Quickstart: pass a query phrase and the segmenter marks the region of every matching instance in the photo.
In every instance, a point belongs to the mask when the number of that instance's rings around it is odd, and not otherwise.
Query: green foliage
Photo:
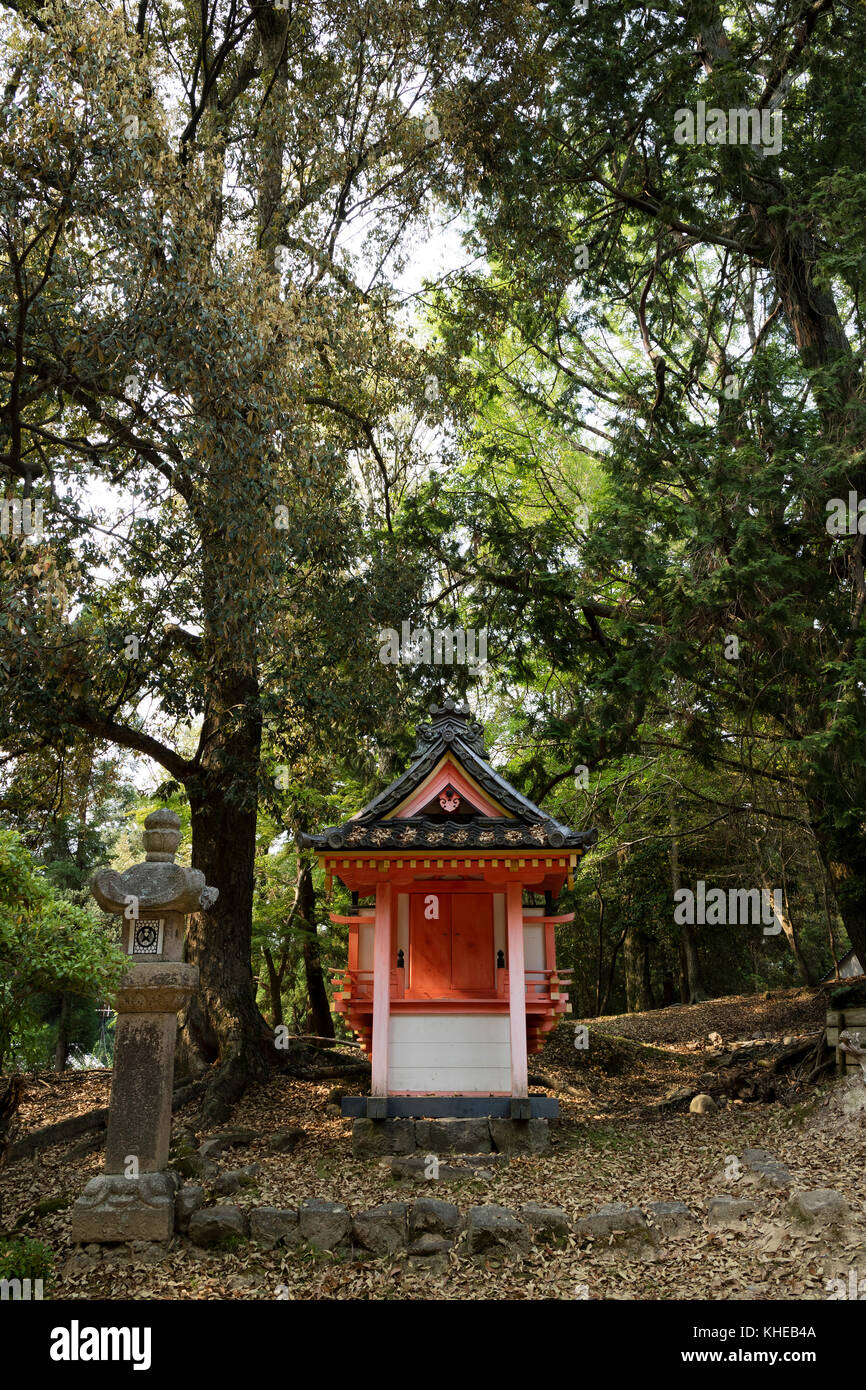
[[[0,1237],[0,1279],[35,1279],[50,1280],[54,1266],[54,1253],[42,1243],[33,1239]]]
[[[562,5],[370,6],[357,0],[210,10],[159,0],[140,13],[51,2],[4,19],[11,61],[0,127],[0,214],[7,251],[0,268],[2,378],[0,460],[17,492],[30,472],[49,517],[50,542],[0,543],[0,742],[20,759],[3,807],[57,890],[57,969],[32,978],[16,1046],[33,1052],[75,963],[63,960],[66,913],[83,906],[87,868],[112,851],[119,868],[138,856],[126,794],[117,786],[108,826],[85,827],[64,795],[46,833],[41,809],[56,806],[52,779],[98,740],[156,760],[167,779],[157,791],[197,834],[193,805],[223,815],[227,841],[253,864],[254,807],[261,811],[255,869],[233,906],[224,890],[203,929],[205,976],[225,913],[244,921],[231,938],[247,988],[250,945],[263,1005],[266,953],[283,968],[283,999],[294,1020],[303,1014],[305,934],[326,922],[318,876],[314,924],[293,922],[297,828],[344,819],[399,769],[429,697],[471,692],[511,779],[567,821],[602,831],[571,895],[578,921],[562,942],[577,970],[580,1007],[635,1007],[680,991],[682,940],[671,924],[672,878],[749,884],[782,882],[802,953],[797,966],[784,940],[696,929],[708,989],[781,984],[828,966],[827,935],[866,945],[866,721],[862,538],[826,533],[826,499],[866,489],[863,461],[865,13],[856,7],[681,6]],[[774,72],[790,71],[782,152],[676,143],[675,114],[697,102],[752,105]],[[376,660],[378,630],[404,622],[488,629],[489,670],[385,667]],[[412,324],[400,303],[408,253],[436,209],[464,217],[469,267],[424,291],[425,323]],[[10,951],[48,950],[19,924],[7,927]],[[329,927],[320,944],[325,964],[338,963],[345,937]],[[243,1029],[224,1000],[212,1029],[220,1037]],[[572,793],[575,765],[589,769],[590,793]],[[18,899],[39,922],[48,908]]]
[[[35,998],[47,991],[63,991],[87,997],[102,997],[116,986],[126,967],[121,952],[91,914],[60,896],[33,864],[17,833],[0,829],[0,1065],[11,1055],[17,1033],[32,1028]]]

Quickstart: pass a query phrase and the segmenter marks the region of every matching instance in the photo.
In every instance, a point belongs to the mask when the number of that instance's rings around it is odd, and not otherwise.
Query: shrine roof
[[[408,768],[350,820],[316,834],[301,834],[300,845],[323,851],[329,849],[355,850],[430,848],[490,849],[551,848],[589,849],[596,841],[597,831],[577,831],[553,818],[519,792],[489,764],[482,726],[470,716],[469,709],[447,700],[442,707],[432,706],[430,722],[418,725],[416,746]],[[428,782],[433,797],[437,783],[430,780],[440,766],[453,766],[467,776],[464,791],[456,793],[456,805],[464,810],[454,816],[409,804]],[[496,809],[494,814],[467,814],[467,809],[479,810],[473,803],[474,787],[482,804],[490,800]],[[399,812],[406,803],[405,815]]]

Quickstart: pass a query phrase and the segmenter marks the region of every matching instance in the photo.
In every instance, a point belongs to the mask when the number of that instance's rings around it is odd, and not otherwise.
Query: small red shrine
[[[335,876],[353,893],[350,916],[332,915],[332,921],[349,925],[348,969],[336,973],[335,1010],[344,1014],[372,1061],[371,1099],[344,1105],[344,1113],[380,1118],[404,1115],[556,1114],[556,1101],[528,1099],[527,1060],[563,1014],[569,1012],[566,975],[556,966],[555,927],[574,915],[555,915],[554,902],[597,832],[578,832],[556,821],[523,796],[490,766],[481,728],[467,709],[448,699],[417,732],[417,747],[406,771],[345,824],[300,839],[317,850],[329,885]],[[527,903],[538,894],[545,906]]]

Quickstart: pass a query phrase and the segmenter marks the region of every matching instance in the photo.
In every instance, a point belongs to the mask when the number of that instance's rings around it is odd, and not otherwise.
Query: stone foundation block
[[[420,1119],[415,1121],[415,1140],[418,1148],[430,1153],[490,1153],[492,1145],[489,1123],[487,1117],[458,1119],[452,1118],[426,1120]]]
[[[352,1138],[352,1153],[355,1158],[367,1159],[414,1153],[416,1147],[415,1122],[409,1119],[389,1119],[373,1120],[365,1118],[357,1118],[353,1121]]]
[[[163,1241],[171,1237],[174,1228],[176,1181],[174,1175],[166,1172],[142,1173],[137,1179],[115,1174],[104,1174],[91,1178],[72,1208],[72,1241],[83,1244],[89,1242],[110,1243],[136,1240]]]
[[[545,1153],[549,1148],[549,1130],[548,1121],[542,1118],[522,1119],[490,1117],[488,1124],[493,1146],[497,1152],[518,1155]]]

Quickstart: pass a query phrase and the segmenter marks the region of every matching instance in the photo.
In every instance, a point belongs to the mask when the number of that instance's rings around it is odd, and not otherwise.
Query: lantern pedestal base
[[[163,1241],[170,1239],[174,1225],[174,1206],[177,1183],[175,1176],[167,1172],[143,1173],[139,1178],[129,1178],[116,1174],[103,1174],[91,1179],[73,1206],[71,1232],[73,1242],[80,1243],[112,1243],[136,1240]]]

